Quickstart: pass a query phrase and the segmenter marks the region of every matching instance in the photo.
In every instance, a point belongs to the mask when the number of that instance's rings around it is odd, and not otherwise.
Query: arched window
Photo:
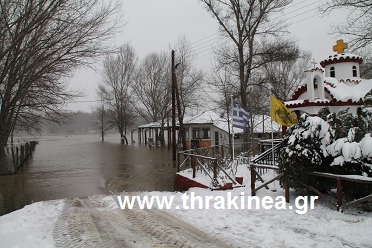
[[[335,77],[335,69],[336,68],[332,67],[330,69],[330,77]]]
[[[353,77],[357,77],[357,70],[356,66],[354,66],[352,67]]]
[[[318,81],[317,77],[314,77],[313,82],[315,86],[318,82]]]

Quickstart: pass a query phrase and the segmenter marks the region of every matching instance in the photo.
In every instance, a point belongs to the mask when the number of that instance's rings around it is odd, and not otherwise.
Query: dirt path
[[[218,239],[207,234],[184,222],[169,215],[164,211],[157,210],[123,209],[125,210],[108,208],[98,195],[92,197],[77,199],[66,199],[64,209],[58,219],[53,231],[53,235],[56,247],[186,247],[232,247],[232,245],[223,240]]]

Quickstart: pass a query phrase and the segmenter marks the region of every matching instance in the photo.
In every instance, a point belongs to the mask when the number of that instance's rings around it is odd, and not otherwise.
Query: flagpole
[[[275,166],[274,161],[275,156],[274,153],[274,138],[273,127],[273,123],[272,118],[270,118],[271,120],[271,137],[272,141],[271,139],[272,147],[272,165]],[[271,94],[272,96],[271,90],[270,88],[270,112],[272,111]],[[274,180],[274,189],[273,187],[272,191],[276,191],[276,185]],[[270,113],[270,117],[271,115],[272,117],[272,113]],[[274,169],[273,171],[273,177],[274,175]]]
[[[272,155],[273,167],[274,165],[274,143],[273,139],[274,141],[273,126],[273,122],[271,117],[271,131],[272,147]],[[270,111],[272,111],[271,94],[272,96],[271,90],[270,88]],[[270,116],[272,115],[270,112]]]

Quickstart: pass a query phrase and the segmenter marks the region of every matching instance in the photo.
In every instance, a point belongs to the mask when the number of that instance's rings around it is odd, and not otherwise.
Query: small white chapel
[[[339,39],[333,49],[337,53],[320,62],[321,68],[314,66],[314,68],[305,71],[306,75],[305,83],[298,88],[293,94],[290,101],[285,102],[286,107],[298,117],[304,112],[315,117],[322,108],[329,107],[331,112],[337,112],[349,108],[349,113],[356,115],[358,107],[363,106],[363,98],[368,92],[372,90],[372,80],[367,80],[360,78],[360,65],[363,61],[363,57],[353,54],[344,53],[348,45]]]

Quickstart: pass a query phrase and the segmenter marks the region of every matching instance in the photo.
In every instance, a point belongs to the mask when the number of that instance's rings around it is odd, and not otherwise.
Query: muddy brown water
[[[105,142],[101,142],[99,135],[93,134],[89,135],[49,136],[36,137],[39,143],[28,162],[14,175],[0,176],[0,215],[19,209],[30,203],[39,201],[68,198],[84,197],[96,194],[113,194],[124,191],[174,191],[175,187],[174,183],[176,167],[172,160],[171,149],[133,145],[121,145],[119,137],[115,135],[107,136]]]

